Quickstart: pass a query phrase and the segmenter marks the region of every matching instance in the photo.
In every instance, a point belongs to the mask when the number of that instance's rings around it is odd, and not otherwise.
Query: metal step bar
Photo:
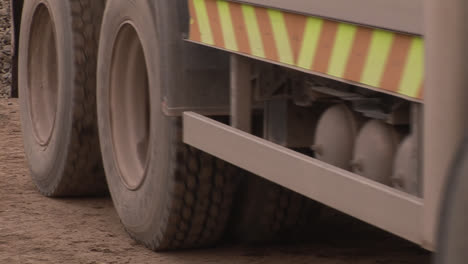
[[[183,132],[184,142],[192,146],[278,184],[288,188],[324,204],[418,244],[421,244],[421,230],[423,202],[418,198],[327,164],[307,156],[291,150],[192,112],[185,112],[183,118]]]

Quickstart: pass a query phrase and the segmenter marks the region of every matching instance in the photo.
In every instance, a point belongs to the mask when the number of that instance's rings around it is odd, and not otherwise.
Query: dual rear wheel
[[[256,240],[262,240],[293,226],[301,216],[305,198],[267,182],[259,181],[240,191],[238,187],[243,177],[237,168],[182,143],[182,126],[180,117],[167,117],[162,111],[163,92],[188,84],[190,77],[184,67],[187,62],[181,51],[187,44],[180,39],[180,11],[172,1],[131,1],[117,0],[109,1],[104,13],[104,0],[33,0],[25,2],[21,32],[19,72],[22,121],[26,153],[32,176],[39,190],[47,196],[96,195],[106,191],[106,180],[119,217],[130,235],[150,248],[158,250],[206,246],[219,240],[228,225],[236,195],[244,198],[240,200],[257,199],[248,207],[238,210],[238,214],[248,214],[254,208],[273,207],[273,211],[254,210],[253,214],[232,225]],[[249,194],[272,189],[272,199],[258,199]],[[299,202],[300,208],[294,205],[295,200]],[[263,228],[265,220],[269,225]]]

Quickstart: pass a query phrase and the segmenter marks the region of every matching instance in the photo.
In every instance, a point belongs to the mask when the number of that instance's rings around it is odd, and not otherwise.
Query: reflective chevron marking
[[[191,15],[189,40],[231,51],[301,68],[311,72],[315,72],[363,84],[379,89],[417,99],[422,99],[423,94],[424,68],[424,40],[419,36],[412,36],[380,29],[374,29],[315,17],[296,14],[222,0],[188,0]]]

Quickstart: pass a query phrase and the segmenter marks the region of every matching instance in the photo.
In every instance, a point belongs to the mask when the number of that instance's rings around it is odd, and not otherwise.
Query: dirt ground
[[[332,235],[322,235],[334,230],[326,230],[306,244],[289,245],[247,246],[230,243],[225,243],[217,248],[200,250],[163,253],[155,253],[132,241],[124,231],[113,208],[110,198],[86,199],[49,199],[41,196],[36,190],[29,176],[23,153],[17,99],[0,99],[0,263],[84,263],[88,264],[107,263],[167,263],[171,264],[188,263],[293,263],[330,264],[430,264],[430,254],[409,243],[374,229],[364,228],[365,231],[355,231],[352,236],[336,232]]]

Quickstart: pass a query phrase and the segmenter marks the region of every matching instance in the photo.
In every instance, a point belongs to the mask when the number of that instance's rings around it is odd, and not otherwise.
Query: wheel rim
[[[36,8],[32,21],[28,54],[28,76],[30,115],[32,120],[34,135],[39,144],[44,146],[48,144],[52,135],[55,124],[57,110],[58,78],[57,52],[54,25],[47,7],[43,3]]]
[[[132,25],[125,23],[119,30],[115,43],[112,57],[110,77],[110,102],[111,128],[114,157],[120,170],[120,175],[123,182],[128,189],[135,190],[141,185],[145,177],[145,169],[147,164],[148,154],[148,145],[150,134],[150,127],[149,123],[150,117],[149,88],[147,70],[144,53],[140,40],[136,31]]]

